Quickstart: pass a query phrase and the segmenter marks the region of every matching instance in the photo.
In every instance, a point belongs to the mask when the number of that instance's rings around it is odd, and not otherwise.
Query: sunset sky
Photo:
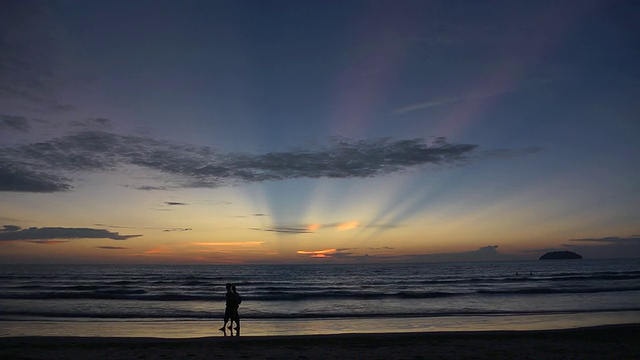
[[[298,263],[448,261],[536,259],[549,250],[571,250],[587,258],[640,257],[640,3],[633,1],[137,1],[3,1],[0,10],[0,263]]]

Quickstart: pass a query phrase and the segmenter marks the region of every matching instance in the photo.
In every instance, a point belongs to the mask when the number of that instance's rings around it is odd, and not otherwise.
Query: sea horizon
[[[323,259],[316,262],[311,261],[297,262],[284,261],[280,262],[245,262],[231,263],[175,262],[131,262],[75,262],[6,262],[0,265],[1,266],[27,266],[31,265],[38,266],[133,266],[238,266],[279,266],[300,265],[304,266],[347,265],[408,265],[431,264],[475,263],[509,263],[532,262],[577,261],[608,261],[627,260],[631,261],[635,260],[640,262],[640,257],[636,256],[630,256],[628,257],[613,257],[593,258],[571,259],[553,259],[545,260],[529,258],[515,259],[511,258],[502,260],[470,260],[466,261],[462,260],[440,261],[382,261],[378,260],[372,261],[348,261],[342,262]]]

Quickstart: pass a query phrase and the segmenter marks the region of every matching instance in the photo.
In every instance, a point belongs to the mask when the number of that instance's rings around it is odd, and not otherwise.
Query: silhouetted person
[[[240,329],[240,321],[239,316],[238,309],[242,301],[241,296],[237,293],[236,286],[232,284],[232,299],[233,297],[232,305],[235,305],[232,309],[231,316],[230,315],[231,323],[232,324],[234,320],[236,323],[236,327],[237,335],[239,335]]]
[[[232,313],[232,311],[234,300],[233,300],[235,296],[232,291],[232,286],[231,282],[226,284],[226,289],[227,291],[225,295],[226,299],[226,303],[224,317],[224,321],[223,326],[218,330],[224,331],[228,321],[230,320]],[[236,312],[237,314],[237,309]]]

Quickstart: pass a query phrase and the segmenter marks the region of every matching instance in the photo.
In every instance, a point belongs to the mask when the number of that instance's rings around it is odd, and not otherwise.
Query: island
[[[572,259],[570,260],[577,259],[582,259],[582,256],[576,253],[569,251],[553,251],[555,252],[550,252],[546,253],[539,258],[539,260],[561,260]]]

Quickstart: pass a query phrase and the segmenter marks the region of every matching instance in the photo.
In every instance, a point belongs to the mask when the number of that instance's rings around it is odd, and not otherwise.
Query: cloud
[[[478,147],[474,144],[451,144],[444,138],[438,138],[430,144],[423,139],[397,140],[386,138],[359,141],[342,138],[332,138],[328,145],[311,149],[257,154],[218,152],[208,147],[177,144],[145,137],[120,135],[102,131],[86,131],[43,142],[9,146],[0,149],[0,183],[0,191],[20,191],[49,192],[67,190],[71,188],[66,177],[85,172],[95,172],[113,170],[127,165],[141,167],[165,174],[168,182],[178,187],[197,188],[209,188],[247,183],[305,178],[311,179],[326,178],[368,178],[406,171],[430,165],[459,164],[468,162]],[[482,156],[506,156],[511,150],[500,150],[498,155],[489,153]],[[162,188],[147,186],[140,189],[153,190]],[[517,151],[512,151],[515,156],[523,155]],[[12,179],[2,181],[3,177]]]
[[[78,120],[70,121],[68,124],[72,127],[86,128],[103,129],[109,129],[112,127],[110,119],[100,118],[88,118],[90,119]]]
[[[614,237],[594,238],[572,239],[568,241],[575,242],[593,242],[603,244],[631,244],[640,243],[640,235],[633,235],[628,237]]]
[[[307,228],[301,227],[291,227],[281,226],[283,227],[263,228],[249,228],[252,230],[281,233],[286,234],[298,234],[313,233],[313,231]]]
[[[342,223],[336,226],[336,229],[339,231],[344,231],[351,230],[356,228],[360,225],[359,222],[355,221],[347,221],[349,222]]]
[[[478,157],[491,158],[511,158],[525,156],[538,153],[544,150],[543,148],[539,147],[528,147],[530,148],[516,149],[498,149],[486,150],[479,153]]]
[[[67,112],[77,110],[77,107],[74,106],[69,104],[55,104],[50,106],[47,112],[56,113]]]
[[[180,202],[176,202],[170,201],[172,202],[165,202],[163,203],[169,206],[183,206],[190,205],[187,203]]]
[[[0,232],[9,231],[17,231],[21,229],[21,227],[13,225],[3,225],[3,229],[0,229]]]
[[[60,192],[69,190],[72,188],[68,183],[69,179],[50,173],[39,171],[34,167],[26,166],[19,164],[7,162],[0,157],[0,191],[11,192],[21,192],[44,193]]]
[[[97,226],[113,228],[128,229],[137,229],[137,227],[129,226],[108,225],[107,224],[99,223],[98,223],[92,224],[96,226]]]
[[[160,190],[164,191],[165,190],[169,190],[169,187],[165,186],[152,186],[147,185],[143,186],[131,187],[137,190],[150,191]]]
[[[124,250],[129,249],[125,247],[111,246],[100,246],[96,248],[108,250]]]
[[[149,227],[145,227],[141,229],[150,230],[161,230],[164,232],[181,232],[190,231],[193,229],[191,228],[167,228]],[[109,228],[130,229],[139,229],[139,227],[127,226],[111,225],[99,223],[96,223],[95,226],[107,227]]]
[[[563,250],[560,248],[541,248],[537,249],[527,249],[518,251],[518,252],[523,253],[544,253],[554,251],[558,251]]]
[[[219,246],[223,247],[230,246],[259,246],[264,244],[264,242],[262,241],[246,241],[242,242],[202,242],[192,243],[192,245],[201,246]]]
[[[442,97],[438,97],[422,102],[404,106],[393,111],[394,114],[402,114],[415,111],[462,101],[472,99],[476,99],[496,96],[499,95],[514,91],[516,89],[505,89],[507,90],[490,91],[486,91],[456,96]]]
[[[330,248],[332,249],[314,250],[309,251],[305,250],[299,250],[298,249],[297,254],[307,257],[316,258],[326,258],[331,257],[338,252],[338,250],[334,248]]]
[[[166,232],[181,232],[190,231],[193,229],[189,228],[172,228],[168,229],[164,229],[161,231]]]
[[[64,240],[26,240],[26,242],[43,245],[55,245],[68,242],[70,241]]]
[[[350,252],[351,248],[342,248],[338,249],[334,248],[318,250],[299,250],[296,252],[298,256],[312,258],[349,258],[353,257],[352,253]]]
[[[20,116],[0,115],[0,130],[11,130],[24,132],[28,132],[31,128],[28,120],[24,117]]]
[[[0,232],[0,241],[35,241],[59,239],[74,239],[97,238],[117,240],[125,240],[134,237],[138,237],[143,235],[121,235],[115,232],[110,232],[103,229],[79,228],[47,227],[42,228],[30,227],[32,228],[9,231],[4,231]]]

